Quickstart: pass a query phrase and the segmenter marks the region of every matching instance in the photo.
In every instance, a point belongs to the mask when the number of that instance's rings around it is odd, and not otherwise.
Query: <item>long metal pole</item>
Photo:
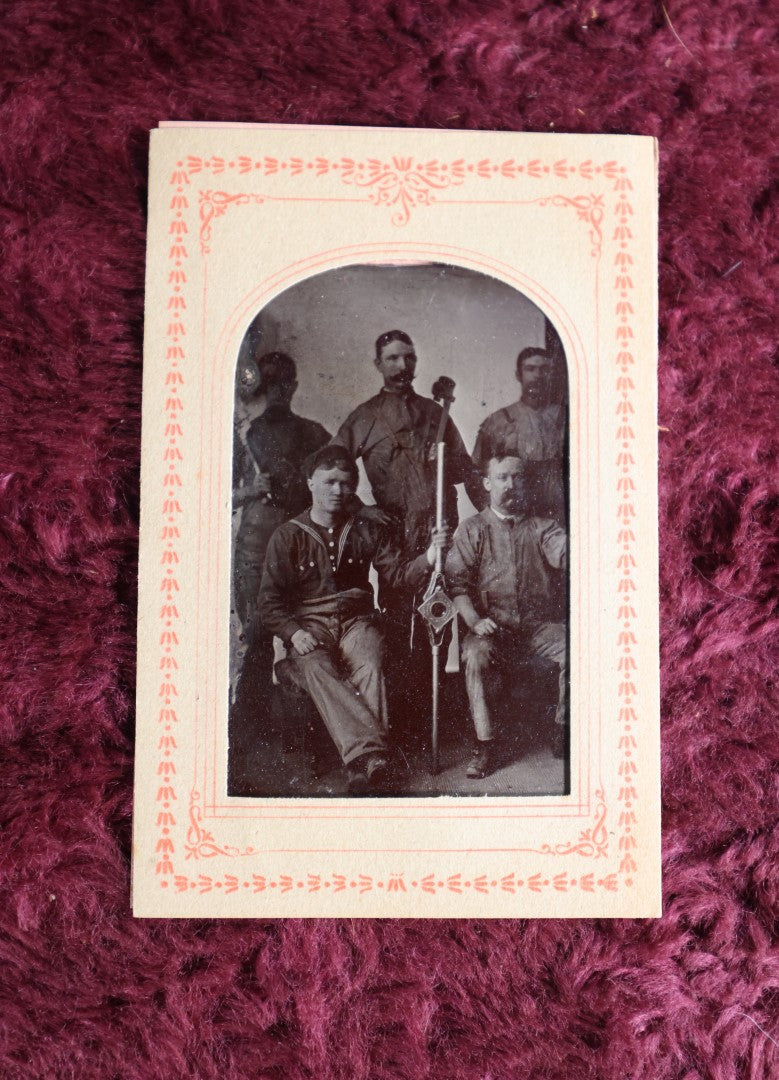
[[[436,528],[441,529],[443,522],[444,467],[444,463],[445,443],[442,441],[437,444],[437,467],[436,490]],[[442,568],[442,553],[440,547],[436,551],[436,560],[435,567],[437,572],[441,572]]]
[[[434,643],[432,649],[432,709],[431,742],[432,772],[435,776],[438,772],[438,738],[439,716],[439,685],[440,645]],[[436,528],[441,529],[443,522],[444,461],[445,445],[442,440],[437,445],[436,509]],[[443,565],[441,548],[437,548],[435,555],[435,569],[437,574],[441,574]]]
[[[432,719],[431,742],[431,769],[433,776],[438,774],[438,741],[439,685],[439,660],[440,648],[439,644],[434,644],[432,650]]]

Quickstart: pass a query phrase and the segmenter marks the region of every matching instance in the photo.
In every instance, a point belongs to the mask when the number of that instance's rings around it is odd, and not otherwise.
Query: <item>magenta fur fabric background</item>
[[[774,361],[770,151],[775,142],[773,4],[767,2],[464,0],[169,0],[7,0],[0,20],[0,232],[4,270],[0,301],[0,756],[0,1076],[6,1079],[152,1080],[173,1078],[311,1080],[569,1080],[761,1080],[779,1075],[779,962],[772,946],[777,908],[775,486],[776,371]],[[134,921],[129,902],[141,370],[148,130],[164,118],[638,133],[659,136],[661,149],[660,430],[664,836],[664,918],[658,921]]]

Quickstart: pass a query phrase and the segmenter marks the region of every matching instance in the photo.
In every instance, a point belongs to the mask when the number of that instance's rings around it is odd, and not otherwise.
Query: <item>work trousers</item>
[[[522,635],[502,630],[489,637],[480,637],[472,633],[466,635],[462,648],[466,686],[477,739],[486,741],[495,737],[495,706],[500,692],[515,666],[536,657],[543,658],[557,665],[559,672],[559,687],[555,723],[562,726],[566,723],[567,699],[567,654],[565,625],[561,623],[541,624],[531,635]]]
[[[301,619],[301,625],[318,639],[320,645],[309,654],[299,657],[290,646],[288,657],[277,664],[277,673],[282,681],[287,679],[308,693],[317,709],[345,764],[369,752],[386,750],[387,712],[385,685],[382,667],[384,653],[383,636],[374,615],[342,619],[338,616],[316,614]]]

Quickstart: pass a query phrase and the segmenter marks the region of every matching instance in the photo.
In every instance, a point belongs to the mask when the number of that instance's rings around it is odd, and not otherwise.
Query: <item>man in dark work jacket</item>
[[[353,458],[362,458],[377,506],[389,517],[396,541],[405,559],[413,559],[426,551],[435,519],[436,485],[435,442],[443,407],[413,390],[417,359],[412,339],[404,331],[394,330],[382,334],[375,343],[375,365],[385,382],[379,393],[354,409],[341,426],[332,442],[345,447]],[[388,630],[391,666],[390,688],[393,696],[393,716],[417,722],[428,708],[430,650],[425,636],[410,656],[412,617],[425,583],[419,582],[417,588],[393,584],[379,575],[379,604],[392,626]],[[445,446],[444,520],[454,529],[458,518],[456,484],[466,482],[473,467],[455,423],[448,418],[443,435]]]
[[[553,754],[564,757],[567,707],[567,655],[565,609],[566,532],[553,520],[528,515],[527,463],[518,458],[512,448],[497,446],[488,462],[484,485],[490,505],[458,526],[446,561],[445,572],[450,595],[468,630],[462,645],[466,685],[477,741],[466,775],[477,780],[492,771],[499,687],[521,661],[540,656],[558,667],[559,684]]]
[[[354,461],[342,447],[328,446],[314,454],[308,465],[312,508],[277,529],[268,545],[260,594],[260,615],[265,629],[283,639],[289,655],[276,666],[279,676],[308,691],[348,770],[350,792],[357,793],[377,787],[388,775],[387,713],[383,669],[383,635],[369,579],[371,564],[392,588],[415,587],[426,579],[435,560],[436,545],[445,548],[449,530],[440,530],[426,552],[411,561],[404,559],[385,527],[373,518],[350,513],[358,474]]]
[[[317,422],[298,416],[291,411],[291,402],[298,385],[294,360],[285,353],[271,352],[260,357],[257,363],[259,382],[254,393],[265,396],[265,410],[250,423],[237,426],[235,435],[233,507],[244,507],[234,549],[234,589],[237,614],[241,622],[247,650],[247,663],[263,669],[254,682],[270,679],[270,641],[258,642],[258,648],[249,655],[258,631],[256,610],[265,552],[270,538],[277,527],[304,509],[309,504],[309,493],[301,470],[306,458],[329,441],[329,433]]]

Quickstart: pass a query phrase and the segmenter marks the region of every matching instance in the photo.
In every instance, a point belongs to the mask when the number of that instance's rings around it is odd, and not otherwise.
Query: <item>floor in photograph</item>
[[[547,707],[541,720],[525,715],[521,721],[506,723],[496,747],[494,771],[482,780],[469,780],[464,774],[471,752],[471,728],[466,714],[442,717],[439,747],[439,770],[433,775],[427,724],[422,738],[400,738],[394,756],[394,780],[387,794],[402,796],[536,796],[565,793],[569,788],[568,761],[554,758],[550,749],[552,733],[551,714]],[[250,716],[234,727],[231,736],[229,795],[249,797],[341,797],[348,794],[346,770],[342,767],[318,716],[312,712],[305,722],[297,718],[293,723],[278,710],[262,725]]]

